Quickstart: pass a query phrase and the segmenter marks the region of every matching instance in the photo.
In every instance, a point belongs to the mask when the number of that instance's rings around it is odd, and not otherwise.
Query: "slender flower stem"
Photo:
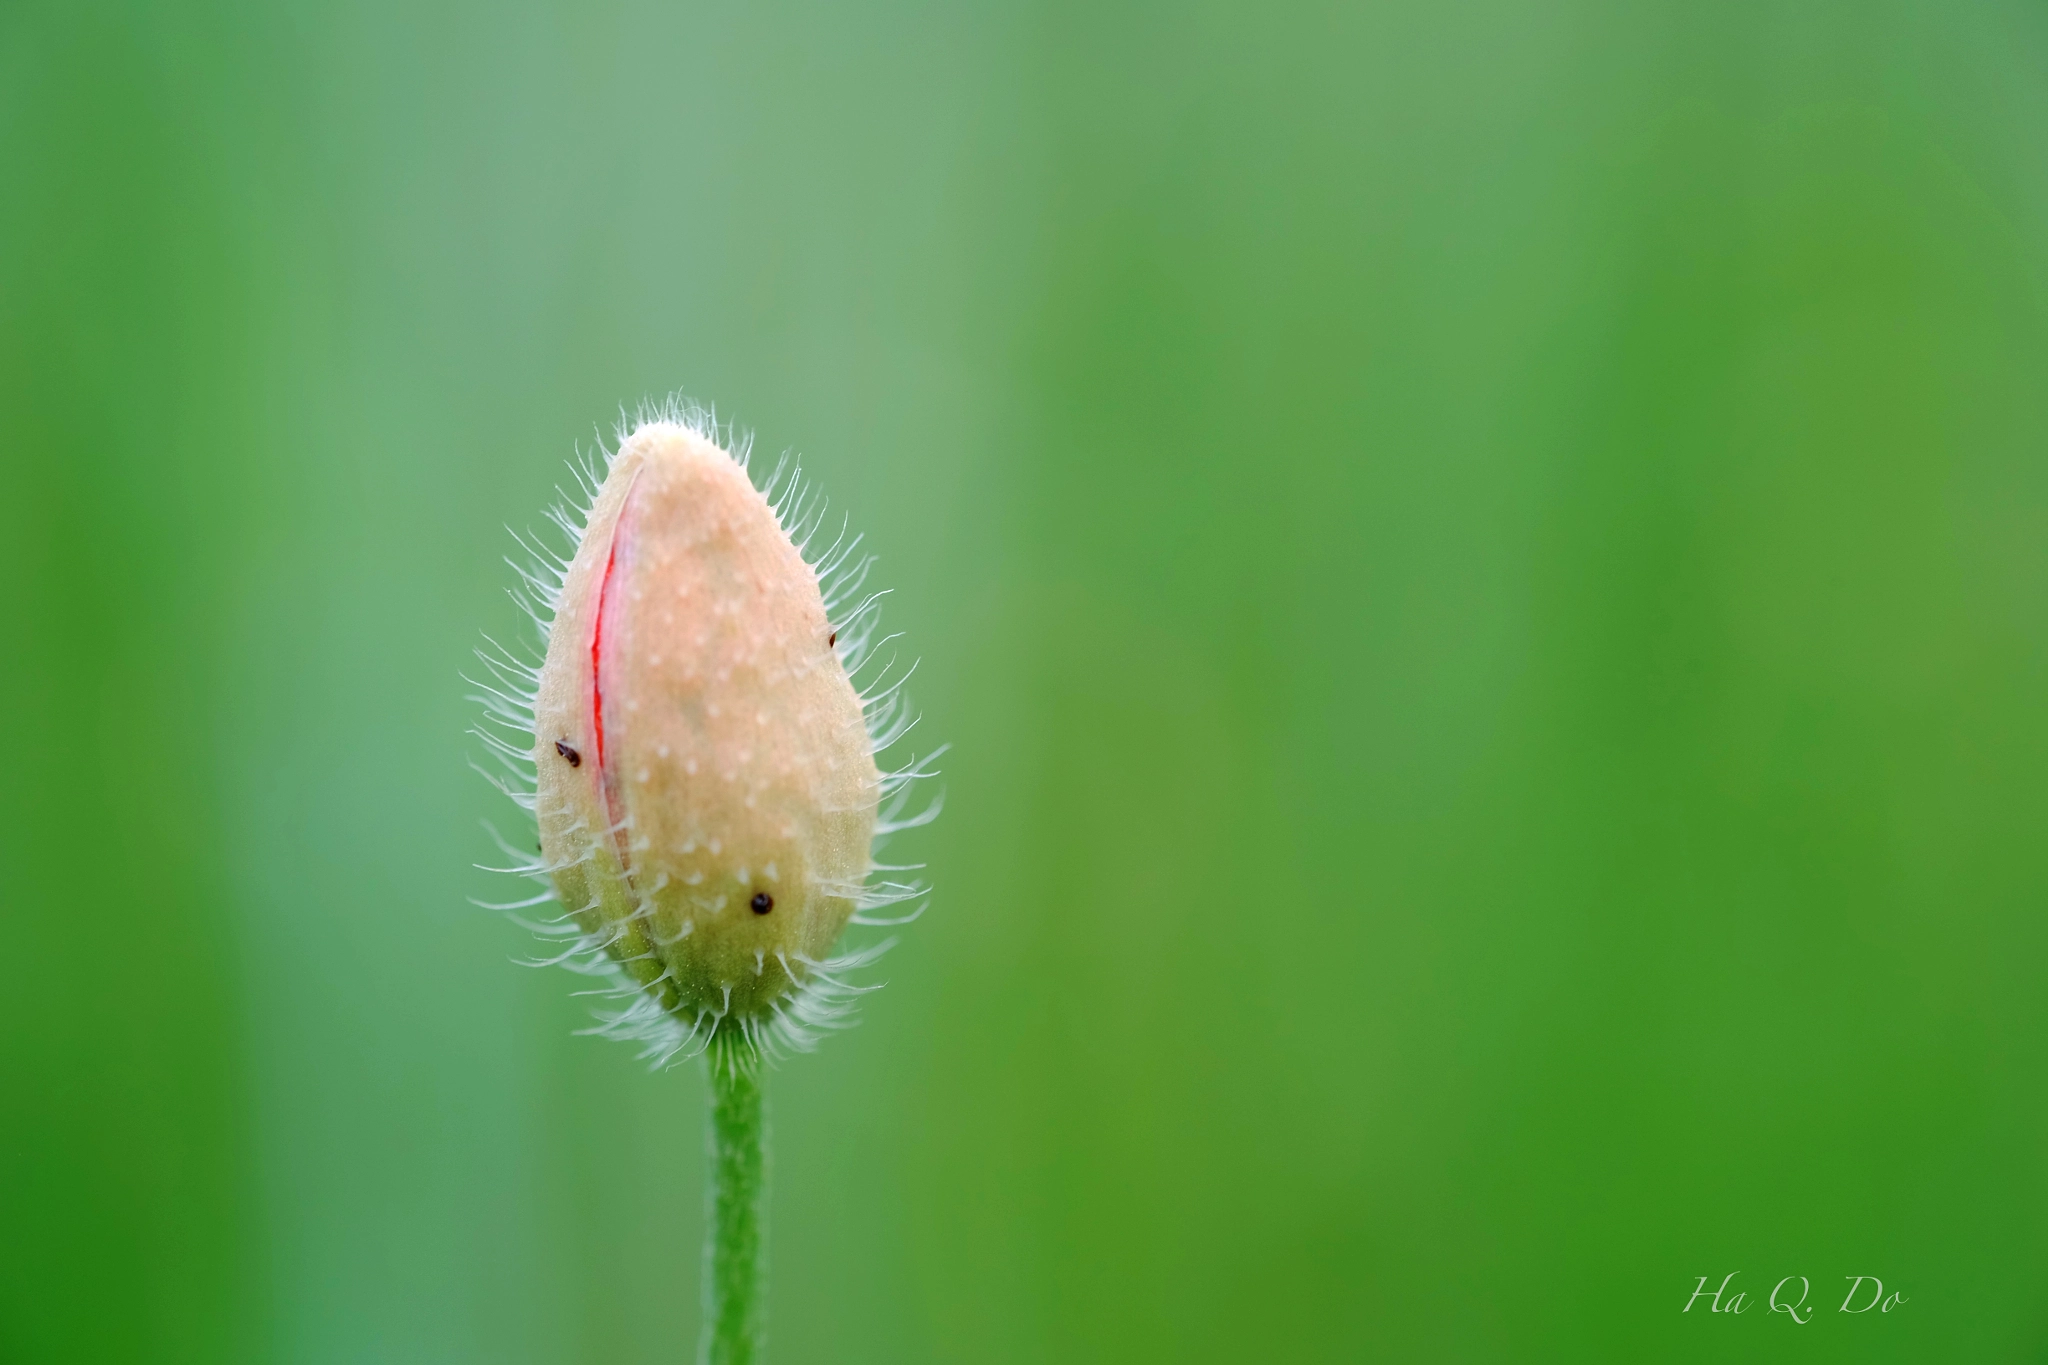
[[[765,1177],[767,1138],[761,1068],[757,1053],[744,1039],[721,1028],[707,1053],[711,1092],[710,1123],[711,1188],[704,1275],[704,1328],[699,1351],[700,1365],[757,1365],[762,1358],[765,1263]]]

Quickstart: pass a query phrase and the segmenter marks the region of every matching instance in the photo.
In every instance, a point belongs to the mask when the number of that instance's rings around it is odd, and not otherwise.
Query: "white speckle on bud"
[[[491,724],[519,733],[522,743],[478,731],[522,787],[487,774],[537,817],[541,857],[513,869],[550,888],[505,910],[556,900],[566,912],[534,927],[567,948],[553,960],[611,980],[622,1005],[596,1030],[642,1041],[657,1060],[700,1050],[721,1029],[768,1053],[812,1046],[819,1030],[842,1026],[859,991],[842,977],[888,947],[831,956],[847,923],[892,924],[915,918],[871,919],[866,912],[924,895],[923,884],[878,880],[870,849],[880,837],[933,819],[939,803],[906,818],[910,784],[932,775],[916,762],[885,774],[876,759],[915,724],[900,691],[908,670],[863,698],[854,679],[872,662],[879,594],[862,591],[872,561],[845,532],[814,560],[805,551],[823,523],[823,502],[782,469],[759,491],[708,412],[672,404],[641,419],[603,469],[581,467],[588,511],[552,517],[574,542],[567,558],[537,548],[520,595],[542,631],[544,660],[525,664],[502,651],[481,654],[495,678],[479,695]],[[708,881],[738,886],[738,914],[725,915],[729,897],[693,893]]]

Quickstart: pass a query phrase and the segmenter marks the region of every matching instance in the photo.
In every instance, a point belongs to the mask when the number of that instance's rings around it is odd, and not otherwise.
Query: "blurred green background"
[[[932,737],[950,739],[948,815],[919,842],[942,896],[893,957],[861,1028],[775,1076],[773,1356],[778,1362],[2040,1360],[2048,1353],[2048,275],[2048,17],[2036,3],[1040,4],[48,4],[0,3],[0,630],[9,780],[0,785],[0,1358],[10,1362],[658,1362],[690,1359],[697,1319],[702,1080],[583,1037],[574,977],[515,969],[530,940],[465,898],[503,896],[478,819],[509,811],[465,766],[469,650],[515,624],[500,556],[618,407],[680,389],[797,451],[881,551]],[[1735,1271],[1749,1313],[1679,1312],[1697,1279]],[[1891,1314],[1834,1311],[1859,1273],[1909,1297]],[[1813,1284],[1805,1326],[1759,1302],[1788,1274]]]

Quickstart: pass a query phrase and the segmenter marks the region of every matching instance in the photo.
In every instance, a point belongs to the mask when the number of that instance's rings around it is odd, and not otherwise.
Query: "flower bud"
[[[543,663],[531,674],[532,798],[542,857],[528,872],[551,880],[565,932],[634,1001],[610,1030],[650,1039],[664,1056],[727,1025],[755,1044],[806,1043],[807,1025],[830,1024],[846,991],[827,958],[855,910],[899,898],[867,888],[880,798],[919,772],[883,776],[875,761],[878,742],[820,585],[825,573],[848,570],[851,548],[814,569],[742,466],[700,421],[661,420],[640,424],[613,455],[560,578],[536,584],[553,610]]]

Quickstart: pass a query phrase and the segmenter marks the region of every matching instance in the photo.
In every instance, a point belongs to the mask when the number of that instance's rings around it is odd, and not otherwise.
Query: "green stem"
[[[765,1263],[765,1207],[766,1125],[760,1063],[748,1042],[721,1028],[707,1054],[711,1093],[710,1120],[711,1188],[703,1290],[705,1322],[699,1352],[701,1365],[756,1365],[762,1358]]]

